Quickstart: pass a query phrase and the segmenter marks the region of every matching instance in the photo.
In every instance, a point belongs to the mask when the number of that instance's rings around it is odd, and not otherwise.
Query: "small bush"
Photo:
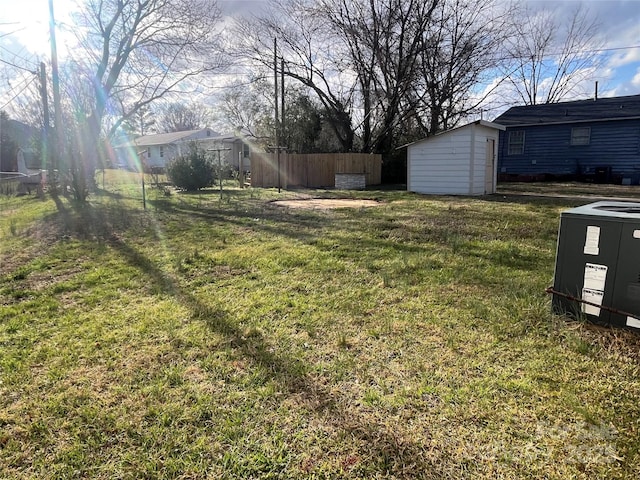
[[[194,145],[192,145],[188,154],[177,157],[170,162],[167,167],[167,174],[172,183],[178,188],[188,191],[194,191],[211,186],[215,181],[215,168],[206,156],[206,152]]]

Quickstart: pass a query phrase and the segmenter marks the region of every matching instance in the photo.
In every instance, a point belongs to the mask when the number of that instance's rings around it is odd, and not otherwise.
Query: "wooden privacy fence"
[[[280,186],[284,188],[291,187],[305,187],[314,188],[335,186],[335,174],[365,174],[366,185],[377,185],[381,183],[381,169],[382,159],[381,155],[375,154],[347,153],[329,154],[288,154],[280,153]],[[278,186],[278,163],[274,153],[263,153],[251,152],[251,186],[269,188]]]

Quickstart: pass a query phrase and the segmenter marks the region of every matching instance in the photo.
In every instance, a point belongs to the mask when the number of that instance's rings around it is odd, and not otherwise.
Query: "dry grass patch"
[[[375,207],[380,205],[380,202],[374,200],[362,199],[355,199],[351,198],[347,199],[333,198],[311,198],[307,199],[283,200],[272,201],[272,204],[280,207],[308,209],[322,209],[351,208],[356,208]]]

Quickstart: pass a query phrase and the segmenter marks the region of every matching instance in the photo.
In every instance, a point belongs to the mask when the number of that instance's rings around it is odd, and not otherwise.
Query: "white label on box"
[[[640,239],[640,230],[634,230],[633,234],[633,238],[638,239]]]
[[[582,293],[582,299],[591,303],[598,305],[602,305],[603,297],[605,292],[598,290],[594,290],[586,288],[583,288]],[[584,313],[596,316],[600,316],[600,308],[594,305],[590,305],[582,302],[582,309],[583,313]]]
[[[585,266],[584,283],[583,287],[587,289],[595,290],[604,291],[606,278],[608,267],[604,265],[600,265],[596,264],[586,263]]]
[[[586,238],[583,252],[587,255],[599,255],[599,247],[600,227],[596,226],[587,226]]]
[[[640,328],[640,320],[636,318],[629,316],[628,316],[626,321],[626,325],[632,327],[636,328]]]

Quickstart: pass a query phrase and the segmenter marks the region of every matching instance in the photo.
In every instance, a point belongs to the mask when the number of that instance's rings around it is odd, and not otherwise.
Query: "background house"
[[[242,167],[245,171],[250,169],[248,144],[239,137],[232,135],[221,135],[208,128],[204,129],[147,135],[122,142],[114,146],[117,165],[124,168],[137,169],[140,161],[147,167],[165,168],[169,162],[178,156],[183,155],[189,152],[190,145],[194,142],[201,148],[210,152],[211,157],[214,161],[218,161],[218,153],[221,161],[235,168],[239,168],[240,160],[242,158]]]
[[[499,179],[504,180],[530,180],[550,178],[570,178],[630,184],[637,184],[640,180],[640,95],[605,98],[548,104],[512,107],[493,121],[505,126],[507,130],[500,134],[498,153]]]
[[[429,194],[480,195],[494,193],[497,179],[496,160],[496,147],[499,136],[499,131],[505,129],[500,125],[483,120],[479,120],[469,124],[431,136],[407,146],[407,189],[413,192]]]

